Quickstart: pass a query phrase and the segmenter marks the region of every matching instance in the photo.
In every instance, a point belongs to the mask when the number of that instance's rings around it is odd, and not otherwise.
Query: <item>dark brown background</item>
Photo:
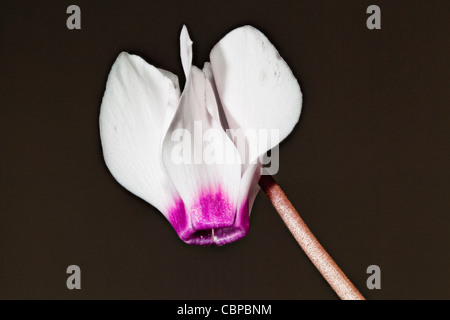
[[[178,37],[183,23],[187,25],[194,43],[194,63],[202,66],[215,42],[235,27],[249,23],[263,31],[276,46],[299,80],[304,94],[304,103],[300,123],[281,147],[281,169],[277,178],[314,233],[348,276],[368,299],[450,299],[450,219],[449,88],[450,62],[450,1],[146,1],[0,1],[0,147],[0,298],[120,299],[338,299],[298,246],[265,196],[260,193],[252,211],[250,233],[241,241],[222,247],[194,247],[184,244],[157,210],[125,190],[113,179],[103,162],[98,130],[99,108],[108,72],[116,56],[123,50],[139,54],[151,63],[182,75],[178,51]],[[82,290],[72,292],[66,288],[66,267],[72,264],[80,265],[82,272]],[[382,11],[382,30],[369,31],[366,27],[366,7],[371,4],[379,4]],[[82,13],[82,29],[71,31],[66,28],[66,7],[78,3]],[[380,265],[382,273],[382,290],[368,290],[366,268],[372,264]]]

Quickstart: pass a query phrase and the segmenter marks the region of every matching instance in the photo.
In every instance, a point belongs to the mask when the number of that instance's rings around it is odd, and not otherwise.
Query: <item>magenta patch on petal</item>
[[[169,212],[168,218],[180,238],[187,243],[197,245],[223,245],[237,240],[243,237],[247,234],[249,227],[249,214],[247,201],[237,211],[234,207],[228,196],[219,189],[216,191],[202,191],[192,205],[190,210],[186,211],[183,201],[181,199],[177,200]]]
[[[169,221],[172,225],[179,236],[182,239],[189,236],[190,231],[190,221],[189,217],[186,213],[185,207],[183,202],[181,198],[180,198],[175,201],[175,203],[169,211],[168,216]]]
[[[224,192],[219,189],[217,192],[203,191],[200,195],[197,200],[195,200],[191,207],[191,215],[193,227],[198,230],[219,228],[232,226],[234,222],[235,210],[233,205]]]

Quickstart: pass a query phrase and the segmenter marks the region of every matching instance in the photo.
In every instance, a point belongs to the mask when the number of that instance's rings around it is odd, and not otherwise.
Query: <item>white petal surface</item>
[[[203,70],[209,83],[207,87],[207,100],[213,100],[217,103],[207,103],[208,111],[216,122],[220,124],[224,130],[229,129],[225,114],[224,115],[223,107],[220,100],[215,82],[212,68],[211,63],[205,62]]]
[[[242,218],[245,214],[250,215],[253,204],[260,189],[258,182],[259,182],[261,175],[261,164],[257,163],[258,164],[249,165],[243,174],[241,181],[240,186],[238,197],[238,210],[241,210],[241,214],[237,216]]]
[[[159,70],[145,62],[142,58],[126,53],[121,53],[115,62],[108,77],[100,113],[100,132],[104,158],[107,165],[112,174],[119,183],[131,192],[154,206],[166,215],[170,207],[178,197],[176,190],[169,178],[162,162],[161,148],[164,135],[176,110],[179,99],[178,81],[175,76],[167,72]]]
[[[196,67],[192,67],[190,78],[183,93],[180,104],[163,142],[163,160],[171,179],[184,202],[187,210],[193,211],[197,200],[205,192],[222,192],[226,197],[228,202],[235,208],[241,173],[238,151],[221,127],[210,115],[206,106],[206,88],[207,82],[204,73]],[[230,151],[236,161],[228,163],[226,157],[231,158]],[[185,143],[187,148],[180,151],[179,146]],[[182,138],[175,132],[186,133]],[[208,140],[208,133],[212,133],[211,140]],[[205,155],[212,155],[207,159]]]
[[[251,164],[255,158],[280,143],[292,130],[299,119],[302,101],[302,96],[299,85],[291,70],[270,41],[258,30],[250,26],[245,26],[236,29],[227,34],[213,49],[210,54],[211,63],[217,88],[230,128],[235,129],[269,130],[274,129],[279,130],[279,139],[269,139],[265,141],[258,141],[257,152],[247,159]],[[244,151],[250,147],[237,144],[242,157]],[[266,136],[270,137],[270,133]]]
[[[170,177],[185,205],[188,221],[180,221],[178,233],[184,241],[199,241],[195,244],[205,244],[207,240],[193,235],[196,230],[210,231],[216,228],[221,229],[220,239],[215,242],[219,244],[227,237],[228,228],[233,226],[237,203],[237,199],[241,175],[238,151],[220,126],[207,110],[217,110],[217,105],[212,90],[211,85],[207,79],[204,72],[190,64],[192,60],[192,43],[184,26],[182,33],[180,47],[183,66],[188,76],[178,109],[166,135],[163,145],[163,160]],[[184,159],[186,148],[181,154],[177,151],[184,141],[187,145],[189,155]],[[227,163],[225,157],[233,155],[236,161]],[[205,233],[204,236],[210,239],[215,237],[214,233],[210,234]],[[208,141],[208,133],[212,133],[211,139]],[[182,137],[178,133],[187,133]],[[212,155],[205,159],[205,154]]]

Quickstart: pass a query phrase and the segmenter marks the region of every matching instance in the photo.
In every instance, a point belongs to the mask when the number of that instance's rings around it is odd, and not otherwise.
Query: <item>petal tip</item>
[[[183,25],[180,35],[180,40],[183,46],[184,45],[189,46],[193,44],[193,42],[191,39],[186,25]]]

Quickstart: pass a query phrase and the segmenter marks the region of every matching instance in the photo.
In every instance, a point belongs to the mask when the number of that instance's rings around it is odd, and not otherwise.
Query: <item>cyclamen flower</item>
[[[192,42],[185,26],[181,32],[180,41],[181,61],[187,82],[181,95],[176,75],[148,64],[139,56],[121,53],[113,65],[108,78],[100,112],[100,132],[105,162],[115,179],[128,190],[157,208],[170,222],[181,239],[187,243],[198,245],[221,245],[232,242],[245,236],[249,229],[249,216],[255,198],[259,190],[258,182],[261,174],[261,164],[258,159],[285,138],[292,130],[300,116],[302,96],[298,82],[276,49],[261,32],[250,26],[243,26],[232,31],[216,44],[210,54],[210,63],[206,62],[202,70],[192,65]],[[202,134],[211,129],[218,133],[207,145],[214,158],[224,149],[232,159],[242,159],[234,163],[219,161],[213,163],[181,162],[173,161],[173,150],[179,142],[173,138],[175,132],[180,129],[195,132],[195,123],[201,123]],[[278,130],[278,138],[267,142],[244,140],[235,141],[227,134],[226,129]],[[257,152],[250,157],[244,153],[250,146]]]

